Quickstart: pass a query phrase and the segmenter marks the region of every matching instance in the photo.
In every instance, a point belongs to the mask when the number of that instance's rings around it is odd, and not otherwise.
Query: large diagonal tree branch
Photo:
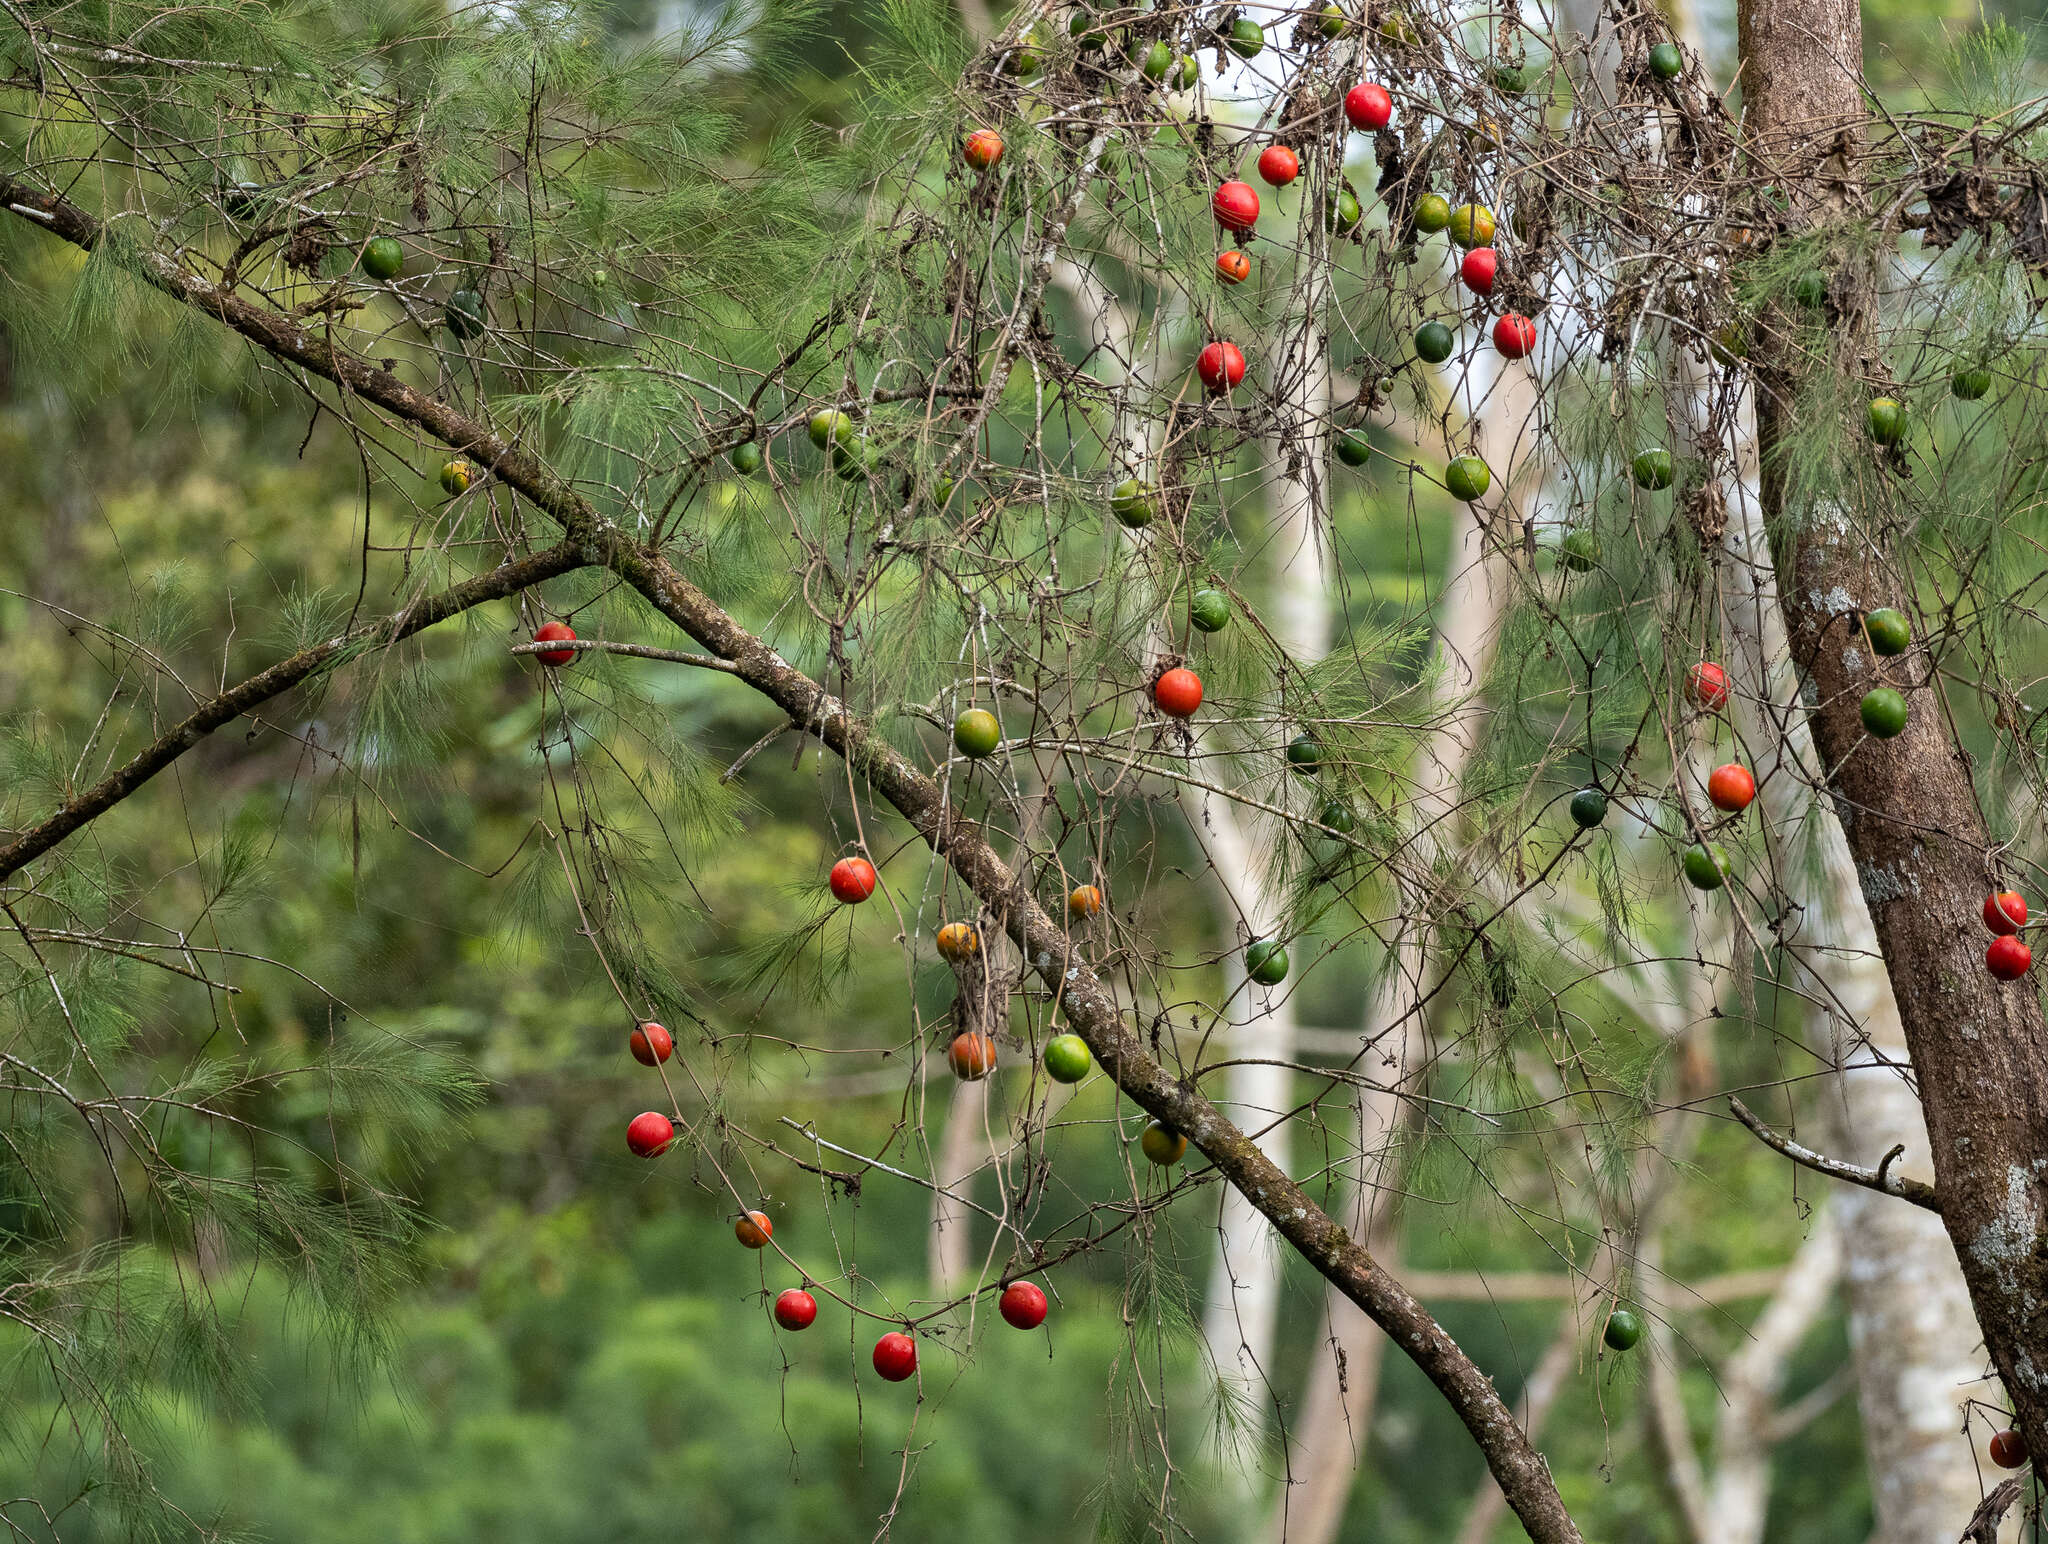
[[[295,322],[188,271],[167,255],[153,251],[142,258],[147,279],[168,294],[207,313],[262,348],[489,465],[500,479],[558,522],[588,559],[606,564],[692,639],[734,665],[734,673],[844,759],[856,776],[896,810],[998,918],[1123,1093],[1148,1114],[1182,1131],[1305,1259],[1363,1309],[1434,1383],[1468,1429],[1519,1519],[1537,1544],[1582,1544],[1543,1458],[1529,1443],[1490,1381],[1414,1296],[1200,1093],[1150,1058],[1111,990],[970,820],[948,802],[943,790],[842,702],[756,637],[654,551],[646,550],[608,522],[544,461],[454,405],[423,392]],[[96,217],[65,199],[0,177],[0,203],[67,240],[90,250],[102,234]]]

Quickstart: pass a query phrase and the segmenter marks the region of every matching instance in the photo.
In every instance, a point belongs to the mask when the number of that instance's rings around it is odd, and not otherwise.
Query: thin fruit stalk
[[[2048,1150],[2048,1024],[2030,987],[1997,983],[1983,970],[1979,910],[1989,874],[1988,841],[1963,759],[1949,736],[1921,646],[1894,660],[1893,680],[1911,683],[1912,715],[1903,733],[1879,745],[1865,738],[1856,705],[1871,683],[1869,654],[1837,598],[1848,594],[1862,607],[1901,604],[1900,567],[1878,528],[1851,531],[1852,512],[1788,510],[1785,454],[1795,428],[1785,417],[1799,362],[1764,353],[1758,419],[1765,517],[1793,533],[1774,556],[1794,658],[1806,664],[1820,706],[1811,715],[1815,746],[1847,811],[1846,835],[1891,981],[1921,1092],[1944,1223],[1954,1245],[1991,1355],[2033,1451],[2048,1451]],[[1843,199],[1841,167],[1824,165],[1840,129],[1854,141],[1865,118],[1861,81],[1837,61],[1861,59],[1861,20],[1855,0],[1742,0],[1739,24],[1749,152],[1781,187],[1802,191],[1793,218],[1819,224]],[[1847,324],[1832,334],[1846,369],[1869,338],[1865,328]]]

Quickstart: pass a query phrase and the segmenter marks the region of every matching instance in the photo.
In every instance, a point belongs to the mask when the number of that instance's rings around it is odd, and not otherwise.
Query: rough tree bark
[[[2033,1451],[2048,1452],[2048,1255],[2043,1246],[2044,1173],[2048,1173],[2048,1030],[2033,983],[1999,984],[1984,971],[1979,907],[1996,874],[1966,763],[1949,735],[1924,642],[1897,659],[1891,679],[1910,686],[1911,722],[1893,741],[1871,742],[1861,731],[1857,703],[1876,678],[1855,621],[1858,610],[1903,602],[1908,591],[1888,531],[1837,509],[1788,509],[1786,452],[1798,362],[1765,346],[1760,352],[1759,432],[1763,497],[1794,661],[1813,689],[1812,727],[1883,953],[1920,1088],[1945,1228],[1956,1249],[1986,1343]],[[1738,14],[1747,153],[1754,169],[1790,198],[1793,221],[1818,225],[1849,206],[1852,153],[1862,138],[1861,19],[1855,0],[1742,0]],[[1853,314],[1837,329],[1838,367],[1862,378],[1882,372],[1859,352],[1870,340]]]

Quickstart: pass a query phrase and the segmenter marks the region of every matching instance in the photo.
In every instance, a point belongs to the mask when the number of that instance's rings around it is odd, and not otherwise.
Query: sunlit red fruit
[[[2005,1429],[1994,1434],[1989,1443],[1989,1455],[1994,1463],[2001,1468],[2014,1469],[2021,1467],[2027,1462],[2029,1455],[2028,1445],[2023,1434],[2014,1429]]]
[[[962,155],[968,164],[978,170],[986,171],[999,161],[1004,151],[1004,145],[1000,136],[991,129],[979,129],[967,134],[962,145]]]
[[[1522,359],[1532,352],[1536,342],[1536,328],[1531,318],[1515,313],[1506,313],[1497,320],[1493,329],[1493,339],[1498,352],[1510,359]]]
[[[1239,233],[1250,231],[1256,223],[1260,210],[1259,196],[1250,185],[1241,181],[1231,180],[1219,186],[1212,198],[1212,211],[1217,222],[1225,228]]]
[[[577,635],[566,624],[559,622],[548,622],[534,632],[534,642],[574,641]],[[569,664],[575,659],[577,650],[541,650],[534,656],[542,665],[558,668]]]
[[[1036,1328],[1046,1319],[1048,1308],[1047,1299],[1043,1290],[1033,1283],[1020,1281],[1012,1283],[1002,1292],[998,1306],[1002,1316],[1012,1327],[1024,1330]]]
[[[1391,95],[1384,87],[1376,83],[1368,82],[1351,88],[1344,100],[1344,109],[1347,120],[1354,129],[1374,133],[1386,128],[1391,119],[1393,107]]]
[[[1754,777],[1747,769],[1736,763],[1729,763],[1715,768],[1710,775],[1707,784],[1708,797],[1715,807],[1728,813],[1738,813],[1747,808],[1755,797],[1756,785]]]
[[[2002,981],[2016,980],[2027,972],[2031,964],[2031,949],[2017,937],[2008,935],[1995,938],[1986,951],[1986,968],[1993,977]]]
[[[742,1245],[750,1249],[758,1250],[766,1247],[773,1233],[772,1221],[765,1213],[755,1210],[746,1213],[734,1222],[734,1235]]]
[[[1477,295],[1488,296],[1493,291],[1498,269],[1497,253],[1490,247],[1479,247],[1466,253],[1460,263],[1460,278],[1467,288]]]
[[[881,1336],[873,1350],[873,1363],[876,1373],[887,1381],[900,1382],[908,1379],[916,1373],[917,1357],[915,1340],[905,1333],[893,1331]]]
[[[634,1028],[629,1037],[629,1049],[635,1060],[646,1066],[654,1066],[669,1060],[673,1052],[673,1038],[669,1031],[659,1023],[649,1022]]]
[[[651,1158],[664,1153],[674,1140],[674,1127],[669,1118],[658,1112],[648,1111],[634,1117],[627,1127],[627,1143],[630,1151],[637,1157]]]
[[[1723,666],[1713,662],[1699,662],[1690,667],[1686,677],[1686,692],[1689,699],[1695,706],[1711,711],[1717,711],[1727,704],[1729,693],[1728,678]]]
[[[1258,157],[1257,170],[1262,180],[1276,188],[1285,186],[1297,179],[1300,173],[1300,164],[1298,155],[1288,146],[1275,144],[1267,147]]]
[[[1252,264],[1248,254],[1238,249],[1230,249],[1219,254],[1216,260],[1217,273],[1225,283],[1235,284],[1243,282],[1250,276]]]
[[[781,1328],[791,1331],[801,1331],[811,1326],[816,1320],[818,1310],[814,1295],[802,1289],[790,1288],[779,1294],[773,1306],[773,1317]]]
[[[1988,895],[1983,903],[1982,914],[1985,925],[1992,933],[2003,936],[2015,934],[2027,921],[2028,911],[2025,899],[2017,891],[2003,891]]]
[[[877,881],[876,870],[866,858],[854,856],[838,860],[830,871],[829,882],[832,895],[843,904],[858,904],[865,901],[873,894]]]
[[[1184,719],[1192,716],[1200,706],[1203,695],[1202,681],[1194,672],[1183,667],[1176,667],[1163,673],[1154,686],[1153,693],[1156,707],[1168,716]]]
[[[1221,394],[1239,385],[1245,376],[1247,365],[1242,351],[1231,341],[1214,341],[1205,346],[1197,356],[1197,373],[1205,388],[1212,394]]]
[[[979,1081],[988,1077],[994,1070],[997,1060],[997,1047],[993,1037],[976,1031],[967,1031],[954,1036],[948,1048],[948,1060],[956,1076],[963,1081]]]

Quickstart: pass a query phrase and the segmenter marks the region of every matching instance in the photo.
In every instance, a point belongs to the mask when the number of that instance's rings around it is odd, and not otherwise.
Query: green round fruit
[[[1140,1147],[1144,1157],[1160,1167],[1169,1167],[1180,1163],[1187,1151],[1188,1141],[1185,1135],[1158,1121],[1153,1121],[1146,1126],[1140,1137]]]
[[[1495,60],[1489,71],[1490,81],[1496,89],[1504,94],[1518,94],[1526,89],[1526,72],[1522,66],[1507,60]]]
[[[758,442],[749,440],[733,447],[728,456],[730,465],[741,474],[751,476],[762,467],[764,458],[762,449]]]
[[[1694,888],[1704,891],[1717,890],[1724,885],[1730,872],[1730,861],[1726,850],[1718,844],[1693,846],[1684,853],[1682,864],[1685,877]]]
[[[472,486],[476,469],[466,460],[458,458],[447,463],[441,468],[439,475],[440,486],[448,496],[455,497],[465,492]]]
[[[955,479],[949,474],[941,474],[931,487],[931,500],[937,505],[943,508],[950,500],[956,488]]]
[[[1340,188],[1331,194],[1326,202],[1325,215],[1326,228],[1334,235],[1349,235],[1357,229],[1362,219],[1362,209],[1356,196],[1349,188]]]
[[[1653,47],[1649,55],[1649,65],[1652,72],[1658,79],[1671,80],[1676,78],[1682,73],[1684,65],[1683,54],[1674,42],[1662,42]]]
[[[1416,203],[1413,218],[1414,228],[1419,232],[1427,234],[1447,229],[1452,216],[1452,210],[1447,199],[1438,194],[1430,193],[1422,196]]]
[[[1674,477],[1673,459],[1668,449],[1655,448],[1638,452],[1631,464],[1631,475],[1637,486],[1645,490],[1660,491],[1670,487]]]
[[[1596,786],[1587,786],[1574,794],[1569,805],[1570,816],[1581,829],[1592,829],[1603,824],[1608,808],[1608,799],[1603,790]]]
[[[1002,736],[1001,724],[994,714],[984,709],[975,708],[963,711],[956,718],[953,729],[953,737],[957,750],[971,758],[981,758],[993,754],[1000,744]]]
[[[1184,91],[1193,90],[1200,81],[1200,66],[1194,55],[1182,54],[1168,83],[1173,90]]]
[[[1496,221],[1493,212],[1484,205],[1468,204],[1454,209],[1447,227],[1451,240],[1461,248],[1470,249],[1488,246],[1493,240],[1496,230]]]
[[[1341,801],[1332,800],[1324,804],[1318,816],[1319,823],[1329,831],[1342,835],[1348,835],[1355,830],[1356,822],[1354,814],[1350,807]]]
[[[1085,1041],[1078,1034],[1066,1033],[1054,1037],[1047,1042],[1043,1054],[1043,1062],[1048,1076],[1056,1083],[1073,1084],[1085,1079],[1092,1067],[1092,1055]]]
[[[1303,732],[1292,739],[1286,748],[1285,757],[1290,768],[1305,775],[1315,775],[1320,772],[1323,754],[1320,742],[1312,733]]]
[[[387,282],[399,276],[404,268],[405,254],[403,246],[395,237],[378,237],[369,242],[362,251],[361,268],[368,277],[379,282]]]
[[[1156,516],[1156,490],[1134,478],[1127,478],[1116,485],[1111,498],[1111,509],[1116,518],[1126,527],[1136,529],[1149,525]]]
[[[878,459],[877,451],[865,438],[856,437],[845,441],[834,441],[829,452],[834,469],[841,478],[851,481],[866,477],[874,468]]]
[[[1240,57],[1248,60],[1256,57],[1262,52],[1265,45],[1265,37],[1263,29],[1258,23],[1244,16],[1238,16],[1232,21],[1225,39],[1227,47]]]
[[[1871,439],[1881,445],[1892,446],[1901,442],[1906,435],[1907,415],[1904,405],[1891,397],[1881,397],[1872,400],[1867,411],[1867,425]]]
[[[1413,346],[1418,357],[1429,364],[1440,364],[1450,358],[1455,348],[1455,338],[1451,328],[1440,322],[1430,321],[1418,327],[1413,338]]]
[[[1909,715],[1906,700],[1896,689],[1881,687],[1868,692],[1862,699],[1859,708],[1861,722],[1870,734],[1881,739],[1889,739],[1901,733],[1906,728]]]
[[[1821,310],[1825,305],[1830,281],[1826,274],[1817,270],[1807,270],[1794,283],[1793,298],[1803,308],[1814,311]]]
[[[1317,27],[1321,36],[1327,39],[1332,39],[1343,36],[1349,24],[1341,9],[1335,4],[1326,4],[1316,17]]]
[[[1372,454],[1372,442],[1363,435],[1350,431],[1340,431],[1336,438],[1335,448],[1338,459],[1347,466],[1355,468],[1362,467],[1368,463]]]
[[[1289,960],[1285,946],[1276,940],[1256,940],[1247,947],[1244,957],[1245,970],[1251,980],[1263,985],[1275,985],[1285,979],[1289,968]]]
[[[457,339],[467,341],[482,335],[487,325],[487,314],[483,297],[476,289],[462,288],[451,293],[444,306],[443,323]]]
[[[1205,633],[1214,633],[1223,629],[1229,622],[1232,610],[1228,595],[1217,589],[1202,589],[1193,595],[1190,605],[1190,620],[1196,629]]]
[[[1863,621],[1874,652],[1880,656],[1891,657],[1904,653],[1911,644],[1911,624],[1905,614],[1894,608],[1881,608],[1865,614]]]
[[[822,451],[827,450],[835,444],[848,444],[855,438],[856,429],[851,417],[835,409],[827,409],[814,414],[809,421],[808,431],[813,444]]]
[[[1638,1315],[1626,1308],[1616,1308],[1609,1316],[1603,1332],[1603,1338],[1607,1346],[1617,1351],[1626,1351],[1631,1349],[1641,1340],[1642,1326]]]
[[[1960,400],[1975,401],[1984,397],[1992,387],[1993,377],[1989,370],[1980,366],[1960,371],[1953,375],[1950,382],[1952,395]]]
[[[1490,470],[1478,456],[1466,455],[1454,459],[1446,468],[1445,485],[1452,496],[1464,502],[1472,502],[1484,496],[1490,487]]]
[[[1146,78],[1155,82],[1163,81],[1176,62],[1172,48],[1162,40],[1155,40],[1144,55],[1141,69]]]
[[[1568,532],[1561,541],[1559,551],[1561,565],[1573,572],[1587,572],[1599,566],[1603,553],[1602,545],[1596,533],[1579,527]]]
[[[1106,44],[1107,33],[1097,25],[1095,18],[1085,7],[1078,7],[1069,21],[1069,36],[1079,40],[1079,46],[1085,50],[1099,50]]]

